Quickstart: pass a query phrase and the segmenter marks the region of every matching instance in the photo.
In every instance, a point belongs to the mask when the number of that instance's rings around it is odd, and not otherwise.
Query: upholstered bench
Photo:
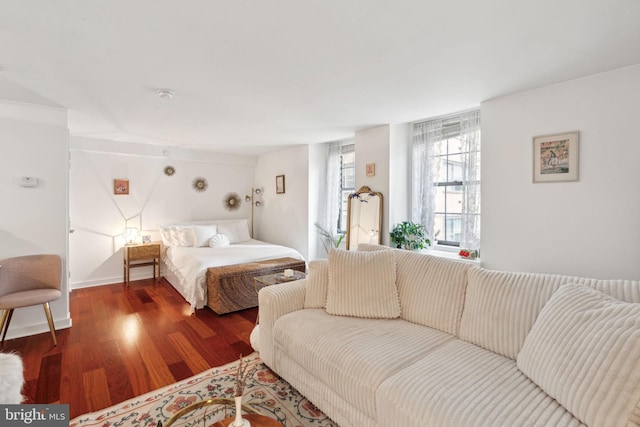
[[[212,267],[207,270],[207,305],[218,314],[223,314],[258,306],[258,289],[253,279],[258,276],[283,272],[286,268],[305,272],[305,261],[293,258],[278,258],[269,260],[217,267]]]

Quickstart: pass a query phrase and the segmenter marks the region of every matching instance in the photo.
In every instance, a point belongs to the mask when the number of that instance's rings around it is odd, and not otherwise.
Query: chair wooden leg
[[[44,303],[43,305],[47,319],[49,326],[54,346],[58,346],[57,345],[56,333],[50,308],[49,303]]]
[[[0,331],[2,334],[2,338],[1,342],[4,343],[6,335],[12,316],[14,309],[3,309],[2,316],[0,319]]]

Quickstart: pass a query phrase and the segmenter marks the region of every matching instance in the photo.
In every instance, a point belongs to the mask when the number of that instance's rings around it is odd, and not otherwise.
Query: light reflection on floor
[[[122,323],[122,336],[127,346],[131,346],[135,345],[138,340],[140,330],[139,319],[135,314],[130,314],[132,315],[128,315]]]

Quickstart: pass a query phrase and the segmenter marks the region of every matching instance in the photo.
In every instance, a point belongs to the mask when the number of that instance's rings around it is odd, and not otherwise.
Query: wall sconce
[[[140,243],[140,233],[137,227],[126,227],[123,232],[122,235],[125,240],[125,245],[130,245]]]
[[[261,207],[263,203],[259,200],[255,200],[262,194],[263,190],[260,188],[251,188],[251,194],[245,196],[245,202],[250,203],[251,205],[251,237],[254,238],[254,207]]]

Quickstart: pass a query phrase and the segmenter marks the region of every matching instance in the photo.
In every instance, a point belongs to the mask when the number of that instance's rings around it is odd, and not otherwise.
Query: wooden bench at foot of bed
[[[217,267],[207,268],[207,305],[218,314],[222,314],[258,306],[258,297],[254,281],[254,277],[270,274],[280,273],[287,269],[291,269],[305,272],[305,261],[292,258],[279,258],[269,260]]]

